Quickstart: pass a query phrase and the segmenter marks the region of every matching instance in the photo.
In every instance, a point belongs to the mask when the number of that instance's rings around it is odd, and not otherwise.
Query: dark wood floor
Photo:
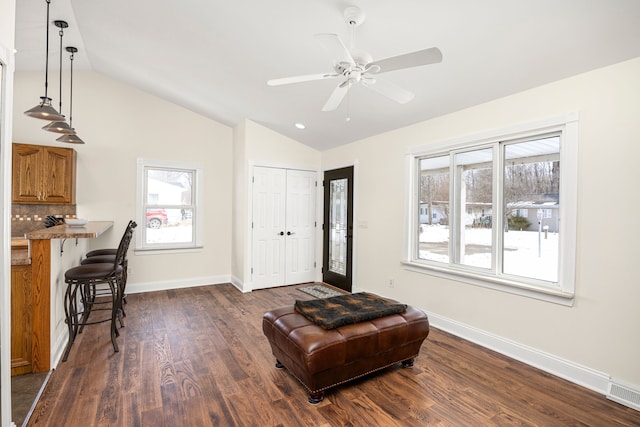
[[[273,356],[260,327],[264,311],[311,297],[290,286],[242,294],[229,284],[221,285],[130,295],[125,326],[118,339],[121,351],[114,354],[109,341],[107,324],[93,326],[78,338],[68,360],[56,368],[29,422],[31,426],[420,426],[426,425],[441,426],[640,426],[640,412],[609,401],[605,397],[433,328],[412,369],[394,367],[332,390],[318,406],[309,405],[304,388],[285,370],[275,369]]]

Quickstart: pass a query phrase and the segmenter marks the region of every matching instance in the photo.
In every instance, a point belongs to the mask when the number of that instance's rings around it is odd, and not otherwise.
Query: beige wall
[[[246,119],[234,129],[234,224],[232,274],[234,283],[240,290],[247,291],[252,290],[251,277],[251,234],[250,230],[251,190],[249,176],[254,165],[305,170],[320,171],[321,157],[320,152],[273,131],[259,124]]]
[[[323,153],[323,164],[358,159],[358,193],[356,197],[358,216],[354,222],[367,221],[368,228],[358,228],[357,272],[359,289],[369,290],[412,303],[427,311],[554,356],[607,374],[636,386],[640,385],[640,342],[638,338],[640,331],[640,281],[637,270],[640,229],[635,218],[640,211],[639,193],[635,185],[637,165],[640,158],[640,58],[638,58],[405,128],[340,147]],[[401,266],[404,226],[405,152],[410,147],[573,112],[579,112],[579,168],[577,273],[576,298],[573,308],[408,271]],[[389,288],[387,284],[390,277],[395,278],[395,288]]]
[[[228,281],[231,269],[231,231],[232,129],[199,115],[94,72],[81,71],[74,73],[73,125],[86,144],[73,146],[77,151],[77,212],[79,216],[94,220],[115,220],[115,226],[104,235],[90,242],[90,247],[116,247],[128,220],[136,217],[136,159],[140,157],[200,164],[204,167],[204,249],[196,252],[137,256],[130,250],[130,271],[128,288],[130,292],[182,285],[215,283]],[[54,141],[58,135],[40,129],[46,123],[20,114],[14,114],[14,141],[27,143],[71,146]],[[16,72],[14,110],[20,113],[36,104],[42,88],[42,73]],[[57,93],[57,75],[50,73],[50,93]],[[68,101],[63,95],[63,111],[67,111]]]

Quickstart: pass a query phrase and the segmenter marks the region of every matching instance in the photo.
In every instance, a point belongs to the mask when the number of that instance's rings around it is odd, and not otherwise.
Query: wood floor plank
[[[312,297],[297,290],[298,286],[267,289],[244,294],[228,284],[129,295],[124,328],[120,329],[119,352],[114,353],[110,340],[108,323],[90,326],[77,338],[67,362],[60,363],[51,376],[29,422],[28,426],[231,426],[302,426],[317,427],[340,426],[595,426],[640,426],[640,412],[615,403],[596,393],[434,328],[423,346],[413,368],[403,368],[398,365],[327,391],[325,399],[318,405],[308,404],[306,389],[285,369],[277,369],[267,341],[262,332],[262,315],[268,310]]]

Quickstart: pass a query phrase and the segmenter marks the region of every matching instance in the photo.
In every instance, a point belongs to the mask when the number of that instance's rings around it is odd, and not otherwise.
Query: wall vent
[[[608,389],[607,398],[611,400],[624,405],[635,409],[640,411],[640,391],[636,390],[629,386],[620,383],[615,381],[610,381]]]

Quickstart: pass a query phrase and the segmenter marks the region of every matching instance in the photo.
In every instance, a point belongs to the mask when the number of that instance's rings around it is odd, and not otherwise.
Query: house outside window
[[[201,218],[202,214],[201,199],[201,179],[202,171],[200,167],[195,165],[172,162],[143,159],[139,159],[137,168],[138,176],[138,223],[145,225],[136,241],[136,250],[151,250],[193,249],[201,246]]]
[[[497,131],[492,135],[484,135],[412,149],[409,158],[412,193],[410,197],[405,265],[411,270],[448,276],[458,280],[463,276],[471,283],[566,303],[572,299],[574,290],[576,195],[577,183],[577,119],[572,116],[541,123]],[[425,208],[431,215],[424,215]]]

